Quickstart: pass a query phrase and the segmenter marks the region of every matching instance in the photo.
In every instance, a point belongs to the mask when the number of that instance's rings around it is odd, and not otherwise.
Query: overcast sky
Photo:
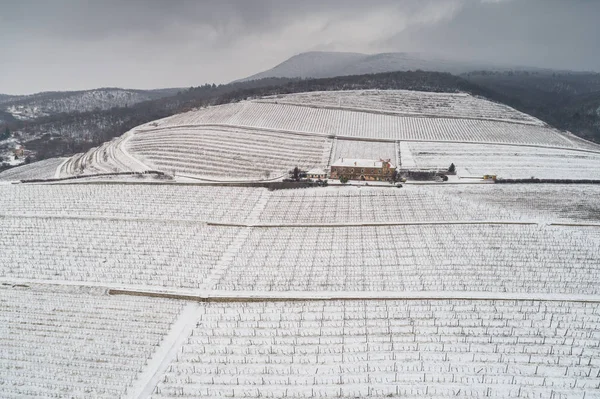
[[[348,51],[370,53],[402,51],[427,53],[453,58],[545,67],[600,71],[600,0],[0,0],[0,93],[21,94],[50,90],[71,90],[112,86],[134,88],[187,87],[210,83],[223,83],[268,69],[298,53],[316,50]]]

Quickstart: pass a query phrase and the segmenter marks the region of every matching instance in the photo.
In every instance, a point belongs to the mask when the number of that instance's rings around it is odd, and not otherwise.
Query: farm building
[[[342,158],[331,165],[330,177],[333,179],[337,179],[344,176],[351,180],[381,181],[386,180],[391,177],[396,168],[390,161],[389,159],[384,160],[382,159],[378,160]]]
[[[326,179],[327,177],[327,170],[319,168],[315,168],[310,170],[306,172],[307,176],[307,178],[312,179]]]

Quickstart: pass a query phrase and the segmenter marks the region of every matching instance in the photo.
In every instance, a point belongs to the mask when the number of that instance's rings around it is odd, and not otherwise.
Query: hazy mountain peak
[[[360,61],[369,56],[365,54],[345,52],[335,52],[313,51],[298,54],[279,64],[272,69],[249,77],[241,80],[255,80],[270,77],[286,77],[317,78],[334,76],[337,71],[342,70]]]
[[[415,52],[392,52],[373,54],[368,54],[341,52],[326,52],[315,51],[298,54],[292,57],[269,70],[251,76],[242,80],[246,81],[272,77],[295,78],[322,78],[338,76],[355,75],[387,72],[415,70],[419,69],[429,71],[445,72],[457,74],[478,70],[529,69],[527,68],[473,61],[462,61],[449,59],[431,54]]]

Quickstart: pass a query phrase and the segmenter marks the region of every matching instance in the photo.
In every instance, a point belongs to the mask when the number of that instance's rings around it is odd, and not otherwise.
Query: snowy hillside
[[[69,92],[47,92],[24,96],[0,97],[0,109],[11,114],[17,119],[28,120],[59,113],[81,112],[97,110],[104,110],[116,107],[125,107],[141,102],[175,94],[178,89],[152,90],[134,90],[114,88],[103,88],[93,90]]]
[[[457,74],[478,70],[532,69],[507,65],[496,65],[479,62],[469,62],[452,60],[427,54],[417,53],[385,53],[372,55],[355,53],[329,52],[307,52],[294,56],[271,69],[251,76],[242,80],[252,80],[273,77],[302,78],[321,78],[339,76],[367,74],[398,71],[420,70],[452,73]]]
[[[466,94],[363,90],[303,93],[260,98],[190,111],[139,126],[122,136],[80,155],[30,164],[0,174],[0,398],[40,397],[101,398],[421,398],[598,398],[600,391],[600,147],[556,130],[510,107]],[[268,191],[263,181],[280,180],[293,166],[326,168],[340,158],[388,158],[402,170],[443,170],[455,162],[456,172],[446,182],[409,180],[401,188],[387,182],[330,182],[330,186]],[[564,179],[560,181],[519,183],[482,178],[489,173],[508,178]],[[133,176],[106,176],[114,172],[141,172],[159,170],[173,178],[154,178],[140,173]],[[40,177],[46,182],[21,182]]]
[[[295,166],[303,168],[326,168],[339,157],[391,158],[400,166],[442,169],[452,163],[458,163],[458,178],[491,174],[507,178],[568,178],[591,179],[600,178],[597,165],[600,160],[600,147],[549,127],[539,120],[507,106],[463,93],[430,93],[401,90],[363,90],[359,91],[317,92],[273,96],[201,109],[173,116],[137,127],[124,135],[86,153],[75,155],[62,164],[56,175],[62,177],[91,174],[121,172],[161,171],[173,176],[188,176],[211,180],[266,180],[279,179]]]

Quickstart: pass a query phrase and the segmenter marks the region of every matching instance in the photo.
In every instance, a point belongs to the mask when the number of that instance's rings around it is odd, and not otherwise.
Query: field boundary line
[[[175,321],[171,326],[169,331],[164,337],[160,345],[149,360],[143,371],[138,375],[131,392],[124,396],[128,398],[137,398],[141,399],[150,397],[161,378],[168,367],[175,358],[178,352],[183,345],[184,341],[189,337],[196,324],[200,307],[199,303],[188,303],[182,310]]]
[[[518,300],[568,302],[583,302],[600,303],[600,294],[567,294],[545,293],[493,292],[469,291],[305,291],[246,291],[210,290],[183,288],[169,288],[146,286],[136,286],[106,283],[97,283],[78,281],[50,280],[42,280],[0,277],[0,284],[7,286],[16,286],[20,289],[25,288],[33,288],[37,285],[44,286],[90,287],[104,289],[108,295],[119,295],[142,296],[161,298],[187,300],[199,302],[223,302],[280,301],[340,300],[488,300]]]
[[[53,177],[56,179],[60,178],[60,174],[63,167],[66,163],[70,161],[71,157],[66,157],[63,162],[62,161],[60,165],[58,165],[54,173]]]
[[[213,290],[196,295],[180,295],[175,292],[171,293],[146,291],[135,291],[115,289],[108,289],[109,295],[120,295],[147,296],[163,298],[193,300],[204,302],[242,302],[265,301],[311,301],[318,300],[322,301],[333,300],[512,300],[535,301],[568,302],[581,302],[600,303],[600,295],[529,293],[480,292],[457,292],[453,291],[441,292],[424,291],[420,292],[342,291],[337,292],[311,291],[264,292],[246,291],[225,291]]]
[[[250,133],[255,133],[259,134],[262,132],[278,133],[291,134],[301,136],[310,136],[326,138],[336,136],[333,134],[295,130],[277,129],[265,127],[260,127],[249,125],[243,125],[223,123],[199,123],[197,124],[184,124],[169,126],[158,127],[150,129],[141,129],[136,132],[142,134],[148,132],[153,132],[165,130],[184,129],[196,128],[198,129],[215,127],[213,128],[229,128],[250,130]]]
[[[0,277],[0,286],[13,286],[21,288],[31,288],[31,286],[47,286],[70,287],[76,288],[81,287],[102,289],[107,292],[110,290],[121,290],[129,292],[133,292],[137,291],[157,294],[162,295],[176,294],[182,296],[196,296],[206,291],[199,288],[176,288],[175,290],[171,288],[146,285],[136,285],[116,283],[68,280],[50,280],[26,278]]]
[[[250,228],[241,228],[239,232],[235,236],[235,237],[228,246],[202,283],[202,285],[206,290],[210,290],[218,283],[229,268],[242,247],[252,232]]]
[[[210,226],[245,227],[258,228],[313,227],[357,227],[380,226],[410,226],[414,225],[418,226],[423,225],[539,225],[541,222],[533,221],[430,221],[420,222],[416,221],[400,222],[368,222],[346,223],[285,223],[258,223],[254,224],[246,223],[235,223],[225,222],[207,221],[206,224]]]
[[[39,219],[62,220],[77,220],[86,221],[90,220],[99,221],[128,221],[137,222],[160,223],[182,223],[203,224],[207,224],[207,221],[196,219],[188,219],[158,218],[154,219],[148,218],[126,217],[116,217],[108,216],[104,217],[98,216],[93,216],[51,215],[47,214],[31,215],[5,214],[0,214],[0,219]]]
[[[142,167],[142,170],[154,170],[139,159],[130,154],[126,147],[127,143],[132,139],[136,132],[135,128],[128,132],[123,135],[116,145],[117,150],[121,151],[123,155],[133,161],[137,165]]]
[[[215,180],[206,178],[201,175],[194,175],[178,173],[177,172],[172,175],[175,177],[179,177],[191,179],[200,181],[208,183],[219,184],[246,184],[257,183],[255,184],[264,183],[275,182],[285,178],[285,174],[277,176],[272,178],[261,180],[255,180],[257,179],[249,180]]]
[[[558,222],[557,223],[551,222],[553,223],[548,223],[549,226],[571,227],[600,227],[600,223],[572,223],[562,222],[564,223]]]
[[[208,226],[223,227],[250,228],[259,228],[328,227],[343,227],[400,226],[457,225],[516,225],[529,226],[536,225],[566,227],[600,227],[600,223],[543,222],[543,221],[478,220],[468,221],[463,220],[457,221],[420,221],[364,222],[334,223],[246,223],[223,222],[197,219],[150,218],[99,216],[83,216],[42,214],[32,215],[10,214],[0,214],[0,219],[25,219],[78,220],[85,221],[89,220],[106,221],[126,221],[156,223],[180,223],[203,224]],[[255,220],[260,215],[254,215],[251,219]]]

